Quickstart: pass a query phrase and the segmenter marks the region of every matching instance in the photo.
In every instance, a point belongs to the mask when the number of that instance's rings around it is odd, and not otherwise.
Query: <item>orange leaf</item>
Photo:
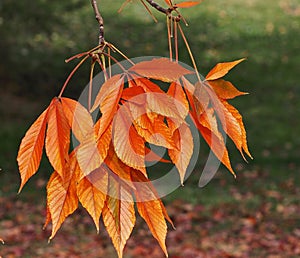
[[[171,8],[172,4],[172,1],[170,0],[165,0],[165,1]]]
[[[181,124],[179,128],[175,130],[173,135],[174,141],[175,142],[177,142],[178,146],[179,144],[178,149],[169,149],[168,152],[171,159],[176,166],[179,172],[181,184],[183,185],[185,174],[191,158],[193,153],[193,137],[191,132],[188,126],[184,123],[182,124]]]
[[[174,5],[175,7],[180,8],[189,8],[197,5],[201,3],[203,1],[184,1],[186,2],[182,2]]]
[[[183,122],[186,118],[187,114],[186,110],[180,102],[165,93],[161,94],[162,93],[149,93],[151,92],[147,93],[147,108],[153,112],[167,117],[173,118],[179,121]]]
[[[139,171],[132,169],[131,170],[131,181],[132,179],[134,185],[138,185],[140,187],[138,187],[140,195],[145,199],[143,200],[150,201],[155,200],[159,201],[163,214],[165,218],[173,227],[175,229],[174,225],[172,221],[168,215],[165,207],[161,200],[159,198],[158,194],[155,189],[151,182],[144,174]],[[133,190],[137,190],[136,186]]]
[[[94,171],[87,176],[80,180],[77,186],[77,192],[79,200],[84,208],[86,209],[93,219],[97,229],[97,232],[99,232],[99,221],[106,197],[108,184],[108,177],[107,172],[104,167],[100,167],[100,168]]]
[[[134,188],[133,184],[132,184],[130,175],[130,171],[132,168],[128,166],[119,159],[116,153],[112,144],[111,145],[109,149],[108,155],[105,161],[105,165],[107,165],[107,168],[109,172],[114,174],[115,175],[119,178],[131,188]]]
[[[173,62],[172,62],[167,58],[155,58],[150,61],[143,61],[132,66],[129,70],[134,72],[144,77],[152,78],[153,79],[157,79],[166,82],[170,82],[178,80],[180,77],[186,74],[189,74],[193,73],[177,63]]]
[[[167,93],[169,95],[175,100],[174,102],[177,107],[180,111],[179,113],[182,113],[185,117],[188,115],[189,111],[189,104],[187,100],[186,95],[183,90],[182,86],[178,83],[177,82],[173,82],[170,86]],[[177,121],[173,119],[172,121],[174,126],[171,131],[174,132],[174,130],[178,128],[182,122],[183,121]],[[168,122],[169,126],[170,128],[170,124]]]
[[[231,82],[220,79],[217,80],[211,81],[209,81],[209,84],[213,89],[218,97],[222,99],[232,99],[238,96],[245,95],[249,93],[238,91]]]
[[[47,188],[47,205],[49,209],[51,215],[52,223],[52,233],[49,240],[53,239],[56,233],[65,219],[77,209],[78,205],[78,199],[76,189],[76,180],[75,176],[79,167],[77,162],[75,158],[74,151],[70,157],[70,167],[64,174],[64,178],[55,171],[52,175],[48,183]]]
[[[118,256],[120,258],[123,256],[123,250],[127,240],[132,232],[135,222],[135,217],[134,204],[132,196],[130,192],[120,181],[115,179],[114,177],[110,176],[109,179],[109,190],[103,211],[102,215],[104,224],[111,238],[115,248],[117,250]]]
[[[244,58],[242,59],[241,59],[231,62],[218,63],[207,75],[205,79],[208,81],[211,80],[215,80],[220,78],[226,75],[229,71],[230,70],[234,67],[241,62],[245,60],[245,58]]]
[[[133,134],[131,134],[135,132],[130,129],[132,125],[132,119],[129,111],[127,106],[121,106],[116,115],[114,120],[113,129],[113,140],[112,138],[114,148],[117,155],[125,164],[131,167],[138,169],[145,166],[144,161],[144,155],[139,150],[137,153],[136,148],[131,147],[133,142],[134,144]],[[143,148],[139,142],[139,148]]]
[[[226,123],[226,128],[228,128],[228,134],[235,144],[237,148],[240,152],[241,154],[244,158],[246,160],[243,154],[243,150],[251,159],[252,157],[248,149],[247,142],[246,131],[244,127],[243,121],[241,116],[237,109],[236,109],[226,101],[222,101],[222,103],[226,109],[231,115],[232,117],[230,117],[226,120],[227,124]],[[239,125],[240,134],[237,133],[233,131],[235,127],[234,125],[233,127],[232,116],[235,119],[234,124],[235,122]],[[226,118],[228,117],[227,115]]]
[[[118,105],[122,92],[124,84],[124,79],[122,74],[117,74],[112,77],[105,82],[100,89],[99,93],[96,97],[93,107],[91,108],[91,112],[92,112],[99,106],[100,106],[100,110],[102,114],[102,121],[100,124],[99,134],[101,137],[101,134],[105,132],[107,128],[110,124],[113,118],[118,107]]]
[[[151,92],[164,93],[164,91],[156,84],[150,81],[149,79],[140,77],[136,75],[132,74],[131,75],[131,76],[133,79],[129,81],[129,83],[131,86],[131,88],[134,88],[136,86],[140,87],[146,92]]]
[[[62,97],[61,100],[64,113],[68,122],[70,128],[72,128],[72,131],[79,142],[83,141],[83,140],[87,134],[93,130],[93,122],[92,118],[90,114],[85,107],[84,107],[78,102],[74,100],[67,98]]]
[[[39,167],[42,155],[44,143],[46,126],[47,121],[48,107],[38,118],[32,125],[28,130],[25,135],[21,142],[17,158],[21,179],[21,184],[19,189],[19,193],[25,184],[29,179],[29,178],[35,174]]]
[[[80,144],[77,149],[76,154],[78,162],[82,171],[85,176],[89,175],[90,173],[101,166],[107,155],[111,140],[112,123],[100,137],[94,132],[89,133],[85,138]],[[95,124],[95,132],[101,123],[102,118]]]
[[[228,169],[234,176],[235,174],[231,166],[231,165],[227,149],[223,138],[221,134],[218,130],[218,126],[216,118],[214,115],[214,111],[211,109],[207,109],[205,113],[202,113],[199,119],[193,114],[193,118],[196,125],[201,134],[213,152],[216,156]]]
[[[63,176],[63,172],[65,167],[68,162],[68,156],[70,141],[70,128],[67,121],[62,108],[62,105],[58,98],[54,98],[51,103],[49,107],[48,120],[48,125],[46,137],[46,143],[45,145],[46,149],[46,153],[53,168],[59,175]]]
[[[156,238],[159,244],[164,252],[166,256],[168,256],[167,249],[165,243],[166,236],[167,232],[167,227],[165,219],[165,214],[160,200],[156,198],[152,191],[149,191],[149,187],[148,187],[147,183],[141,183],[141,181],[138,177],[138,172],[133,170],[131,174],[132,178],[132,181],[135,182],[136,190],[134,191],[136,199],[137,204],[137,208],[140,215],[146,222],[154,238]]]

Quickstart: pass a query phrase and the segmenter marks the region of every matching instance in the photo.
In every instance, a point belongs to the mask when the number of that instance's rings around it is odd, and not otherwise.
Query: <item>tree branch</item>
[[[172,11],[170,9],[166,9],[162,7],[157,3],[152,0],[146,0],[150,5],[159,11],[167,15]]]
[[[91,0],[91,3],[95,13],[96,20],[98,21],[99,27],[99,45],[100,45],[104,44],[105,40],[104,39],[104,21],[100,13],[97,5],[97,1],[95,0]]]

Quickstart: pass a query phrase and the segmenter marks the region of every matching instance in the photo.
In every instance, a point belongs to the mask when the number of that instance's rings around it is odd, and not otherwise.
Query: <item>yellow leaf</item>
[[[32,125],[28,130],[25,135],[21,142],[17,158],[21,179],[21,184],[19,189],[19,193],[21,191],[24,185],[29,179],[29,178],[35,174],[39,167],[42,155],[44,143],[46,126],[47,121],[48,107],[38,118]]]
[[[62,177],[66,164],[68,163],[69,155],[68,156],[70,141],[70,128],[67,121],[62,108],[62,105],[58,98],[54,98],[51,103],[49,107],[48,120],[47,119],[48,125],[46,136],[46,142],[45,146],[46,148],[46,153],[51,164],[55,171]]]
[[[207,75],[205,79],[208,81],[215,80],[221,78],[226,75],[229,71],[230,70],[234,67],[241,62],[245,60],[245,58],[244,58],[231,62],[218,63]]]

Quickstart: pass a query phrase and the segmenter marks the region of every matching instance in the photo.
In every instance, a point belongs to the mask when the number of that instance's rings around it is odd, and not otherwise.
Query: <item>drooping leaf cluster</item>
[[[173,163],[176,167],[182,184],[194,150],[193,136],[186,117],[191,117],[194,124],[217,158],[233,173],[223,133],[228,135],[242,155],[246,154],[251,157],[247,146],[246,133],[241,114],[227,101],[247,93],[239,91],[231,82],[222,79],[231,69],[243,60],[217,64],[202,81],[197,70],[190,70],[179,64],[177,54],[175,61],[168,58],[156,58],[134,64],[125,69],[120,63],[121,72],[113,74],[110,70],[110,60],[117,62],[109,51],[121,52],[113,46],[107,42],[91,50],[77,55],[71,59],[83,57],[68,78],[59,96],[52,99],[51,103],[32,125],[21,142],[17,159],[21,178],[20,191],[26,183],[38,170],[44,149],[50,163],[54,170],[47,185],[47,216],[45,226],[52,222],[52,239],[66,218],[75,211],[80,203],[92,217],[98,231],[101,217],[120,258],[134,226],[137,212],[146,222],[152,234],[167,256],[167,249],[165,243],[167,228],[166,220],[173,226],[159,195],[148,177],[147,168],[147,161],[157,161]],[[87,106],[61,95],[71,77],[83,62],[92,58],[91,79]],[[91,97],[94,67],[97,62],[104,74],[104,81],[94,99]],[[161,146],[167,150],[168,158],[161,157],[150,148],[151,145]],[[194,0],[175,5],[170,1],[165,1],[175,10],[179,7],[190,7],[196,5]],[[158,80],[167,85],[167,90],[163,90],[158,84]],[[76,138],[78,145],[72,147],[71,136]],[[198,78],[195,83],[188,79],[191,74]]]

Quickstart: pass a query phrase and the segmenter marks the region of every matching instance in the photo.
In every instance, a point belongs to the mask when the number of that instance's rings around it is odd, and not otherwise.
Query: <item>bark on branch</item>
[[[91,0],[91,3],[95,13],[96,20],[98,21],[99,27],[99,45],[101,45],[105,43],[104,36],[104,22],[102,17],[100,13],[97,5],[97,1],[95,0]]]

